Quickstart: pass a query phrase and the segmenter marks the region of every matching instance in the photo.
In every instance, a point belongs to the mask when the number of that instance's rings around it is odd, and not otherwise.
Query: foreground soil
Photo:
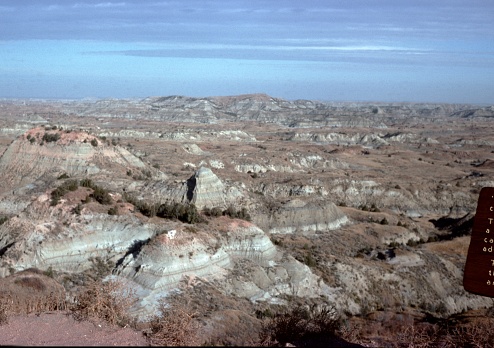
[[[98,323],[94,323],[87,321],[76,321],[69,313],[59,312],[49,312],[38,315],[33,314],[25,315],[18,315],[9,317],[8,323],[0,326],[0,345],[39,346],[149,346],[148,342],[141,332],[130,328],[123,328],[111,326],[104,322]]]

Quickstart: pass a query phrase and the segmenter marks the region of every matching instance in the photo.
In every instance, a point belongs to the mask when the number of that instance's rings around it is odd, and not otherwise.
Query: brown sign
[[[463,283],[465,290],[476,294],[490,297],[494,297],[494,187],[483,187],[480,192],[472,233],[465,266]]]

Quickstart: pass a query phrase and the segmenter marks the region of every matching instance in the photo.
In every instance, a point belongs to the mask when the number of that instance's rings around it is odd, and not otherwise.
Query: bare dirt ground
[[[104,322],[96,323],[88,321],[76,321],[69,313],[54,311],[39,314],[19,315],[10,317],[7,324],[0,325],[0,345],[31,346],[149,346],[148,342],[141,332],[130,328],[123,328],[111,326]]]

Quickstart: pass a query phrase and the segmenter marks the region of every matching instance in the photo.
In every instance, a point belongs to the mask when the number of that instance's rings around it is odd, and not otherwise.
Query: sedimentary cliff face
[[[325,201],[313,202],[308,203],[298,199],[294,199],[287,202],[274,211],[266,215],[257,215],[255,222],[267,231],[276,234],[299,233],[304,234],[309,233],[313,233],[317,231],[330,231],[336,229],[349,222],[348,218],[338,209],[334,203]]]
[[[243,194],[241,189],[235,185],[227,184],[223,183],[211,169],[202,165],[188,179],[179,181],[159,180],[161,181],[152,181],[138,187],[133,185],[129,186],[126,190],[136,195],[141,199],[146,198],[158,203],[169,202],[173,202],[185,204],[193,204],[199,210],[206,208],[219,208],[223,210],[232,205],[235,205],[241,201],[246,201],[247,197]]]
[[[201,167],[188,182],[188,196],[190,197],[190,201],[200,209],[204,208],[206,206],[225,206],[224,193],[225,188],[223,184],[218,178],[209,168]]]
[[[204,283],[231,299],[247,299],[252,303],[283,303],[284,296],[320,297],[330,301],[347,314],[365,314],[376,310],[415,311],[443,316],[489,305],[489,300],[465,292],[461,286],[463,265],[469,240],[464,228],[439,228],[436,222],[439,218],[471,220],[480,188],[494,185],[490,146],[494,144],[489,109],[458,105],[327,103],[312,101],[285,101],[260,94],[220,98],[173,97],[119,100],[55,102],[29,114],[39,104],[9,105],[0,112],[0,144],[5,150],[0,160],[0,216],[8,218],[0,227],[0,276],[32,267],[64,273],[69,279],[84,271],[94,272],[94,258],[100,258],[118,277],[137,289],[141,300],[134,310],[142,315],[151,313],[158,297]],[[244,208],[251,215],[252,222],[204,215],[206,222],[193,224],[153,216],[126,200],[127,194],[148,205],[159,203],[195,204],[200,215],[203,208]],[[51,192],[67,180],[78,180],[89,178],[109,192],[110,204],[103,204],[92,199],[93,189],[80,187],[51,205]],[[20,107],[16,119],[9,123],[5,114]],[[38,122],[58,125],[35,127]]]
[[[124,278],[137,289],[141,299],[141,306],[135,309],[142,315],[149,314],[153,305],[160,296],[178,287],[181,282],[191,283],[196,279],[216,283],[225,294],[248,298],[252,301],[283,301],[280,296],[285,295],[315,297],[329,293],[329,287],[320,284],[320,278],[314,275],[308,267],[276,249],[265,233],[254,225],[245,221],[222,218],[221,231],[212,229],[208,234],[191,234],[178,229],[172,238],[166,233],[161,234],[141,248],[137,255],[128,254],[116,270],[117,275]],[[255,271],[249,272],[239,266],[247,262]]]
[[[281,295],[314,297],[328,293],[328,289],[308,267],[276,248],[265,232],[252,223],[223,217],[215,219],[215,227],[204,225],[204,230],[175,221],[152,220],[134,212],[135,207],[122,201],[122,192],[111,192],[109,206],[96,202],[84,203],[93,188],[81,187],[63,195],[55,204],[51,199],[52,186],[78,178],[96,178],[108,188],[113,188],[128,175],[128,171],[146,170],[148,166],[126,150],[118,146],[110,145],[86,133],[72,132],[35,128],[18,137],[7,149],[0,160],[0,169],[6,178],[3,184],[5,188],[18,187],[34,182],[28,190],[5,191],[2,203],[6,207],[12,204],[14,216],[0,226],[0,277],[32,267],[67,274],[75,274],[93,269],[95,260],[115,265],[114,274],[139,290],[140,302],[134,310],[143,317],[154,312],[156,301],[163,293],[177,288],[187,277],[220,282],[225,294],[247,297],[254,301],[282,301]],[[176,188],[164,192],[171,194],[160,199],[171,198],[178,202],[196,205],[200,210],[204,207],[227,207],[243,198],[241,192],[225,185],[209,168],[201,167],[185,183],[168,182],[165,186]],[[166,176],[154,175],[155,184],[140,186],[144,193],[166,181]],[[249,262],[255,273],[238,271],[238,264]],[[114,206],[118,214],[108,215],[108,208]],[[104,178],[111,178],[113,182],[105,183]],[[240,277],[232,279],[232,271]],[[60,179],[61,172],[67,179]]]
[[[0,186],[0,190],[10,190],[31,184],[40,178],[46,176],[53,179],[63,174],[73,177],[98,174],[111,175],[115,172],[120,173],[129,170],[141,171],[149,168],[141,160],[122,147],[112,145],[90,134],[79,132],[69,132],[57,129],[47,129],[39,127],[30,130],[15,139],[0,158],[0,172],[4,175]]]
[[[94,258],[115,264],[114,274],[137,290],[140,301],[133,310],[142,318],[153,313],[158,299],[168,292],[178,288],[182,282],[197,279],[210,282],[218,281],[226,295],[247,297],[253,301],[283,301],[281,295],[309,297],[327,296],[331,290],[306,266],[276,248],[264,231],[249,222],[222,217],[217,219],[206,231],[177,222],[154,222],[146,221],[131,214],[112,216],[92,212],[90,207],[84,208],[79,215],[72,214],[72,206],[63,202],[55,207],[50,207],[47,195],[38,198],[18,216],[12,218],[0,227],[0,249],[2,253],[1,276],[33,267],[43,270],[49,269],[68,274],[75,274],[92,269]],[[250,273],[236,267],[243,262],[248,262],[257,271]],[[232,277],[233,271],[238,276]]]
[[[82,272],[92,267],[91,259],[96,257],[109,261],[115,261],[124,256],[127,251],[135,242],[148,239],[156,233],[157,226],[143,224],[131,216],[119,217],[111,217],[106,214],[82,214],[76,219],[66,214],[55,214],[42,220],[38,219],[33,220],[28,213],[26,217],[12,218],[6,225],[2,226],[0,239],[4,249],[3,260],[9,264],[9,268],[21,270],[33,267],[44,270],[51,268],[56,271],[73,273]],[[1,275],[6,276],[7,269],[3,267]],[[11,233],[14,228],[17,232],[14,237]]]
[[[434,139],[426,137],[420,137],[415,134],[405,133],[371,133],[367,132],[363,134],[358,132],[349,134],[345,133],[329,132],[331,133],[319,132],[295,132],[287,138],[292,141],[309,141],[324,144],[353,145],[362,145],[370,148],[390,145],[392,142],[409,143],[433,143],[437,145],[438,141]]]

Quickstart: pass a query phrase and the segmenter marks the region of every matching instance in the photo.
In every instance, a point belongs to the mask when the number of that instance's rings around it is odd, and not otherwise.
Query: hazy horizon
[[[174,97],[174,96],[195,98],[199,99],[221,97],[234,97],[261,94],[266,94],[261,92],[257,93],[245,93],[233,95],[221,95],[199,96],[193,96],[180,94],[158,95],[135,97],[75,97],[71,98],[31,97],[0,97],[0,102],[5,101],[20,101],[43,102],[97,102],[103,100],[134,100],[139,101],[150,98]],[[292,102],[298,100],[303,100],[331,104],[351,104],[374,105],[403,104],[403,105],[412,104],[438,104],[461,105],[471,105],[477,107],[484,107],[493,106],[494,103],[467,103],[432,101],[397,101],[375,100],[327,100],[319,99],[297,98],[293,99],[280,97],[271,95],[267,96]]]
[[[107,98],[126,99],[176,95],[200,97],[263,93],[288,100],[302,99],[341,102],[379,102],[480,104],[485,105],[494,103],[494,21],[490,18],[494,11],[494,4],[483,1],[438,0],[434,2],[410,1],[405,4],[387,0],[341,2],[337,1],[289,1],[273,2],[233,0],[201,1],[152,1],[42,0],[14,1],[0,1],[0,98],[63,99]]]

